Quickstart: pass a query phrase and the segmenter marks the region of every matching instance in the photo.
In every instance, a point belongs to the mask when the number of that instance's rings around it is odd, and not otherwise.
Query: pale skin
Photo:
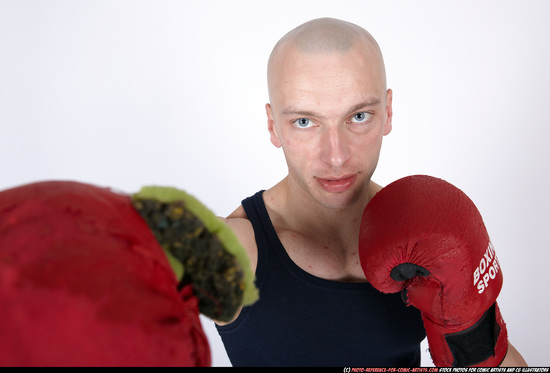
[[[291,259],[303,270],[315,276],[333,281],[366,282],[357,251],[361,216],[366,204],[382,187],[370,179],[377,165],[383,138],[392,130],[392,91],[386,88],[384,63],[377,43],[365,30],[346,22],[330,19],[321,19],[304,24],[283,37],[274,49],[268,64],[268,81],[270,101],[266,106],[268,129],[272,144],[283,150],[288,166],[288,175],[276,185],[265,191],[263,196],[269,215],[282,243]],[[249,255],[252,269],[256,268],[258,253],[252,226],[240,206],[224,220],[235,232]],[[526,366],[525,360],[511,344],[502,366]]]

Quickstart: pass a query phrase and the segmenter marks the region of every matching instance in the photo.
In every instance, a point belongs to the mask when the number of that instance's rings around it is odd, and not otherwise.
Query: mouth
[[[352,175],[348,175],[341,177],[336,177],[316,178],[321,187],[326,191],[330,193],[341,193],[346,191],[351,188],[355,181],[358,175],[354,174]]]

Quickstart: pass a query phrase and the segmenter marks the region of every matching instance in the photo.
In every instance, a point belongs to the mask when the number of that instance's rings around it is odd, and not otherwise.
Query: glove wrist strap
[[[496,301],[475,324],[465,330],[449,333],[449,330],[424,318],[424,320],[433,361],[436,366],[451,366],[455,367],[478,366],[498,366],[502,361],[506,354],[508,345],[507,338],[507,330]]]

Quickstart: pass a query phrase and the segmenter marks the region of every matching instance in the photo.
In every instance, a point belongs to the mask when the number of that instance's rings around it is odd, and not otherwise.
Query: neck
[[[376,184],[368,182],[359,195],[346,205],[338,208],[328,207],[320,203],[308,194],[288,176],[274,188],[274,198],[268,201],[268,206],[271,202],[273,210],[283,212],[278,218],[277,224],[281,224],[291,230],[296,231],[316,237],[323,236],[342,241],[356,240],[363,211],[367,203],[377,191]]]
[[[296,185],[292,186],[292,182],[288,177],[264,194],[264,199],[274,227],[291,259],[300,267],[315,276],[330,280],[340,281],[363,282],[364,278],[358,258],[358,248],[359,231],[363,210],[367,203],[379,188],[375,183],[369,182],[357,198],[340,208],[329,208],[311,197]]]

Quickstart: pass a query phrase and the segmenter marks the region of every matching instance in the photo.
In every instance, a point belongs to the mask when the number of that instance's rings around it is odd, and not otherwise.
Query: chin
[[[329,193],[321,190],[321,195],[317,199],[318,203],[324,207],[331,210],[343,210],[357,203],[360,199],[361,193],[357,190],[347,190],[349,191],[338,193]]]

